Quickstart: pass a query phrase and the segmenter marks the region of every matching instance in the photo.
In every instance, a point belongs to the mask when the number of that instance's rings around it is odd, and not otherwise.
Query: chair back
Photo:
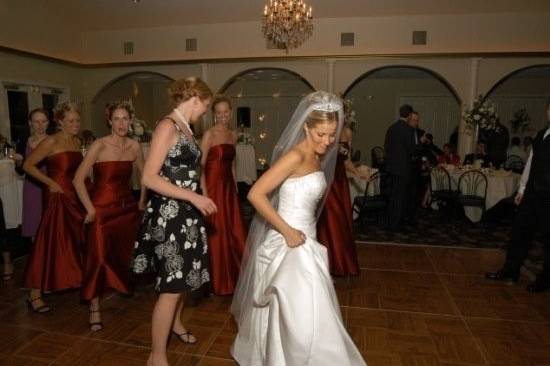
[[[354,163],[360,162],[361,160],[361,151],[359,150],[353,150],[352,154],[351,155],[351,161]]]
[[[381,173],[377,172],[371,176],[369,181],[367,182],[364,194],[365,198],[367,196],[377,196],[381,195],[381,189],[380,174]]]
[[[436,167],[431,170],[430,174],[431,178],[430,180],[431,186],[431,192],[439,192],[443,191],[450,192],[451,190],[451,180],[450,175],[448,171],[442,167]]]
[[[521,173],[523,171],[524,167],[524,162],[522,158],[520,156],[516,155],[509,155],[505,163],[504,168],[507,170],[511,170],[517,173]]]
[[[487,177],[481,171],[477,170],[471,170],[462,174],[459,179],[458,184],[458,189],[459,195],[462,199],[461,200],[465,206],[479,206],[482,202],[484,206],[487,193],[487,188],[488,184]],[[469,202],[475,202],[478,204],[466,204]]]
[[[371,165],[375,168],[379,168],[384,165],[385,157],[385,152],[383,148],[379,146],[376,146],[371,149]]]

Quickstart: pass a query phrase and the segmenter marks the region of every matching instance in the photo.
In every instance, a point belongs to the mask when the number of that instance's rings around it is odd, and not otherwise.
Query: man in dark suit
[[[485,139],[487,142],[486,150],[488,159],[494,167],[499,168],[505,164],[506,160],[506,153],[508,149],[509,141],[510,137],[509,132],[506,126],[502,125],[497,118],[496,124],[497,128],[496,129],[487,131]]]
[[[520,187],[514,201],[520,207],[513,225],[509,246],[507,247],[506,260],[503,266],[499,271],[486,273],[486,277],[493,280],[510,281],[516,282],[519,277],[521,267],[531,245],[537,224],[541,227],[544,250],[544,264],[542,273],[538,275],[536,280],[526,288],[531,292],[539,292],[550,289],[550,227],[549,223],[550,211],[550,127],[539,131],[536,137],[520,182]],[[550,123],[550,100],[546,107],[547,118]]]
[[[484,167],[489,167],[489,163],[490,163],[488,155],[486,153],[486,145],[483,141],[479,141],[476,146],[476,152],[474,153],[467,154],[464,159],[463,164],[464,165],[472,165],[477,160],[481,160],[481,166]]]
[[[407,122],[414,130],[413,134],[414,142],[414,150],[411,156],[413,170],[412,168],[411,179],[408,191],[409,191],[409,200],[405,220],[407,224],[415,225],[416,221],[416,209],[419,205],[421,195],[420,190],[421,188],[422,162],[423,145],[426,140],[425,136],[426,132],[420,128],[420,116],[417,111],[413,111],[409,116]]]
[[[413,165],[412,156],[415,150],[416,141],[415,130],[409,123],[408,119],[413,111],[413,108],[409,105],[402,105],[399,110],[400,118],[388,128],[385,139],[386,163],[386,172],[388,173],[391,184],[388,208],[388,229],[392,231],[398,231],[402,229],[406,216],[409,211],[410,198],[410,185],[412,181],[413,169]]]

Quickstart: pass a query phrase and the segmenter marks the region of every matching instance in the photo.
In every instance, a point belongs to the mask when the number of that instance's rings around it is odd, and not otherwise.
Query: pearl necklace
[[[173,111],[178,117],[182,122],[184,126],[186,126],[188,130],[191,135],[194,135],[189,123],[188,123],[183,115],[178,109],[174,109]]]

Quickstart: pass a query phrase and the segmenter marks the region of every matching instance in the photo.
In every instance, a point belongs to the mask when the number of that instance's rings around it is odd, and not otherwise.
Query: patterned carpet
[[[355,232],[357,240],[378,243],[390,243],[460,247],[483,248],[498,248],[505,250],[508,243],[516,207],[506,202],[502,202],[484,214],[482,221],[478,223],[472,223],[464,215],[462,209],[452,210],[442,212],[433,210],[419,209],[417,213],[417,221],[415,226],[409,226],[401,233],[391,233],[384,229],[382,219],[375,217],[369,218],[363,226],[356,220],[355,225]],[[542,269],[543,259],[543,246],[539,237],[534,243],[524,267],[533,274],[539,273]]]
[[[444,246],[490,248],[504,248],[507,242],[513,217],[510,213],[501,213],[499,218],[486,219],[474,224],[458,212],[444,212],[422,209],[418,209],[417,214],[416,226],[406,226],[404,232],[394,233],[385,230],[381,219],[371,218],[363,225],[356,221],[355,226],[356,236],[358,240],[373,242],[391,242],[405,244],[422,244]]]

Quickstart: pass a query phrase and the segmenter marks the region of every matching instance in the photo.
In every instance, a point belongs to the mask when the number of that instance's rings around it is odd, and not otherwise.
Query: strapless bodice
[[[303,231],[312,238],[316,238],[316,214],[317,208],[325,192],[327,185],[323,171],[316,171],[300,177],[290,178],[284,181],[279,190],[279,199],[277,209],[280,216],[294,228]]]

